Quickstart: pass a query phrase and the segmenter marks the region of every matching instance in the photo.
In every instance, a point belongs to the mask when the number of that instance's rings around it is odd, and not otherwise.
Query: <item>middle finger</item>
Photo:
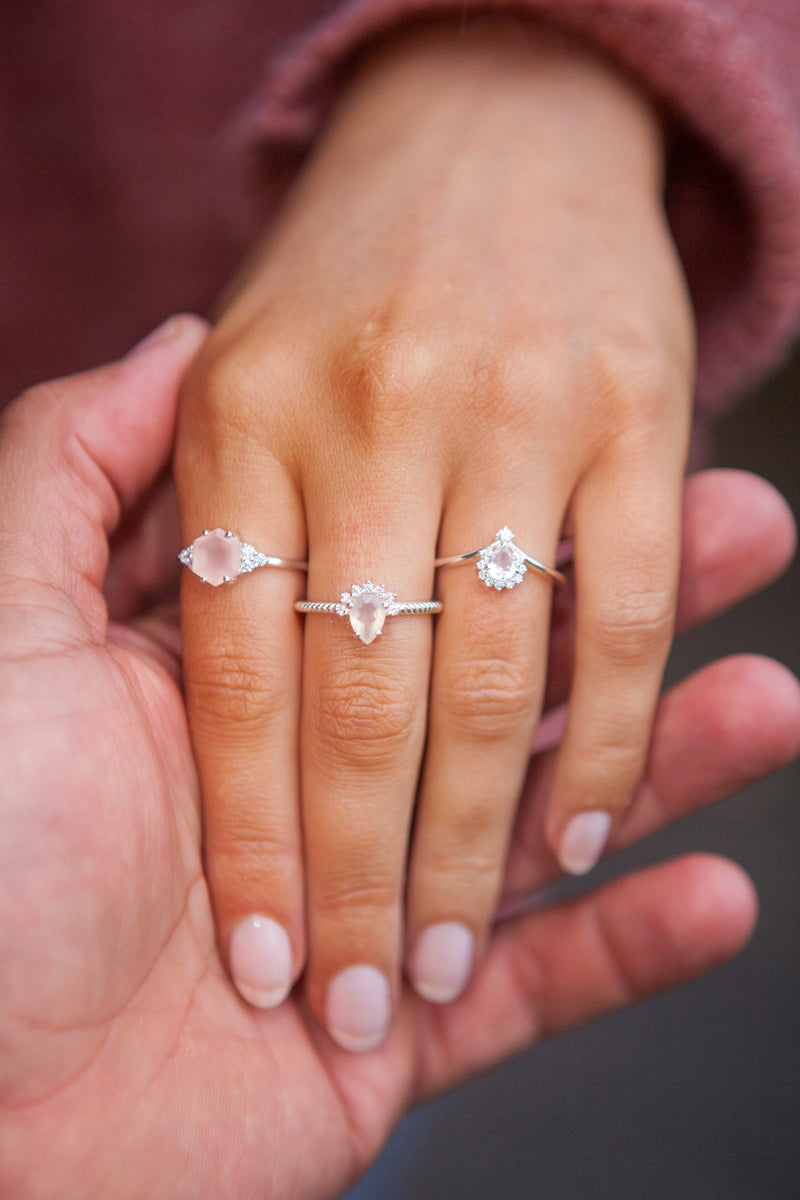
[[[303,709],[301,740],[302,798],[308,885],[309,960],[305,990],[313,1012],[339,1046],[360,1052],[378,1045],[387,1031],[398,994],[405,864],[410,820],[425,735],[432,628],[431,615],[380,615],[373,592],[353,593],[353,585],[384,585],[401,602],[430,600],[441,496],[432,483],[410,484],[405,463],[404,482],[387,488],[383,478],[374,488],[357,472],[350,500],[345,490],[335,508],[306,494],[310,560],[308,599],[337,602],[343,592],[352,593],[351,616],[312,612],[305,617]],[[375,620],[384,626],[368,645],[353,630],[358,625],[367,637]]]

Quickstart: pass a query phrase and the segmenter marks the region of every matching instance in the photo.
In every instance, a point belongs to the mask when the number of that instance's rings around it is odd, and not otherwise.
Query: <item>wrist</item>
[[[469,148],[475,154],[512,144],[520,156],[519,167],[538,161],[544,170],[567,163],[594,174],[608,174],[660,197],[663,156],[661,127],[654,104],[632,77],[589,44],[535,22],[504,15],[485,15],[471,18],[467,25],[443,19],[408,26],[366,49],[360,57],[334,111],[323,141],[370,161],[373,168],[400,153],[438,154],[443,159]]]

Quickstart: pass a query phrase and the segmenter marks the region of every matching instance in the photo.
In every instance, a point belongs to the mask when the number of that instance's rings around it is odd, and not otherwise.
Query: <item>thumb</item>
[[[89,623],[92,637],[104,636],[106,616],[99,592],[108,562],[108,538],[123,514],[151,484],[170,458],[179,389],[186,369],[205,336],[207,326],[197,317],[179,316],[168,320],[120,361],[84,373],[34,387],[13,402],[0,416],[0,477],[3,493],[3,531],[0,535],[0,595],[8,598],[16,586],[43,584],[62,595]]]

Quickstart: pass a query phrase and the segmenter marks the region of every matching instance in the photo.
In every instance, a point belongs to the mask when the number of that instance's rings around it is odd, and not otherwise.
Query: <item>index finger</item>
[[[302,969],[305,953],[297,740],[300,687],[301,631],[292,604],[304,587],[304,572],[268,565],[271,558],[302,560],[304,547],[303,511],[291,479],[253,431],[230,425],[222,429],[213,420],[192,424],[182,423],[177,460],[177,478],[188,561],[182,591],[185,687],[190,728],[202,789],[206,869],[222,951],[240,994],[251,1004],[268,1009],[282,1003]]]

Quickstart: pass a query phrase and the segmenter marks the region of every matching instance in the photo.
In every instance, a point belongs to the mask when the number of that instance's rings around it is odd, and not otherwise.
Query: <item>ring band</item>
[[[566,579],[561,571],[547,565],[527,554],[515,545],[513,532],[506,526],[497,532],[495,541],[484,547],[465,554],[434,559],[434,567],[439,568],[477,560],[478,574],[487,587],[498,590],[511,589],[521,582],[529,567],[545,576],[555,583],[563,585]]]
[[[295,612],[306,614],[328,613],[343,617],[347,616],[354,632],[366,645],[381,635],[386,616],[413,615],[434,615],[442,612],[443,605],[438,601],[398,601],[394,593],[387,591],[383,586],[367,581],[361,585],[355,584],[349,593],[342,593],[340,601],[336,602],[301,600],[294,603]]]
[[[278,567],[303,571],[309,569],[304,561],[266,555],[231,532],[218,528],[205,531],[178,554],[178,562],[186,566],[204,582],[216,587],[224,583],[232,582],[241,574],[248,573],[260,567]]]

